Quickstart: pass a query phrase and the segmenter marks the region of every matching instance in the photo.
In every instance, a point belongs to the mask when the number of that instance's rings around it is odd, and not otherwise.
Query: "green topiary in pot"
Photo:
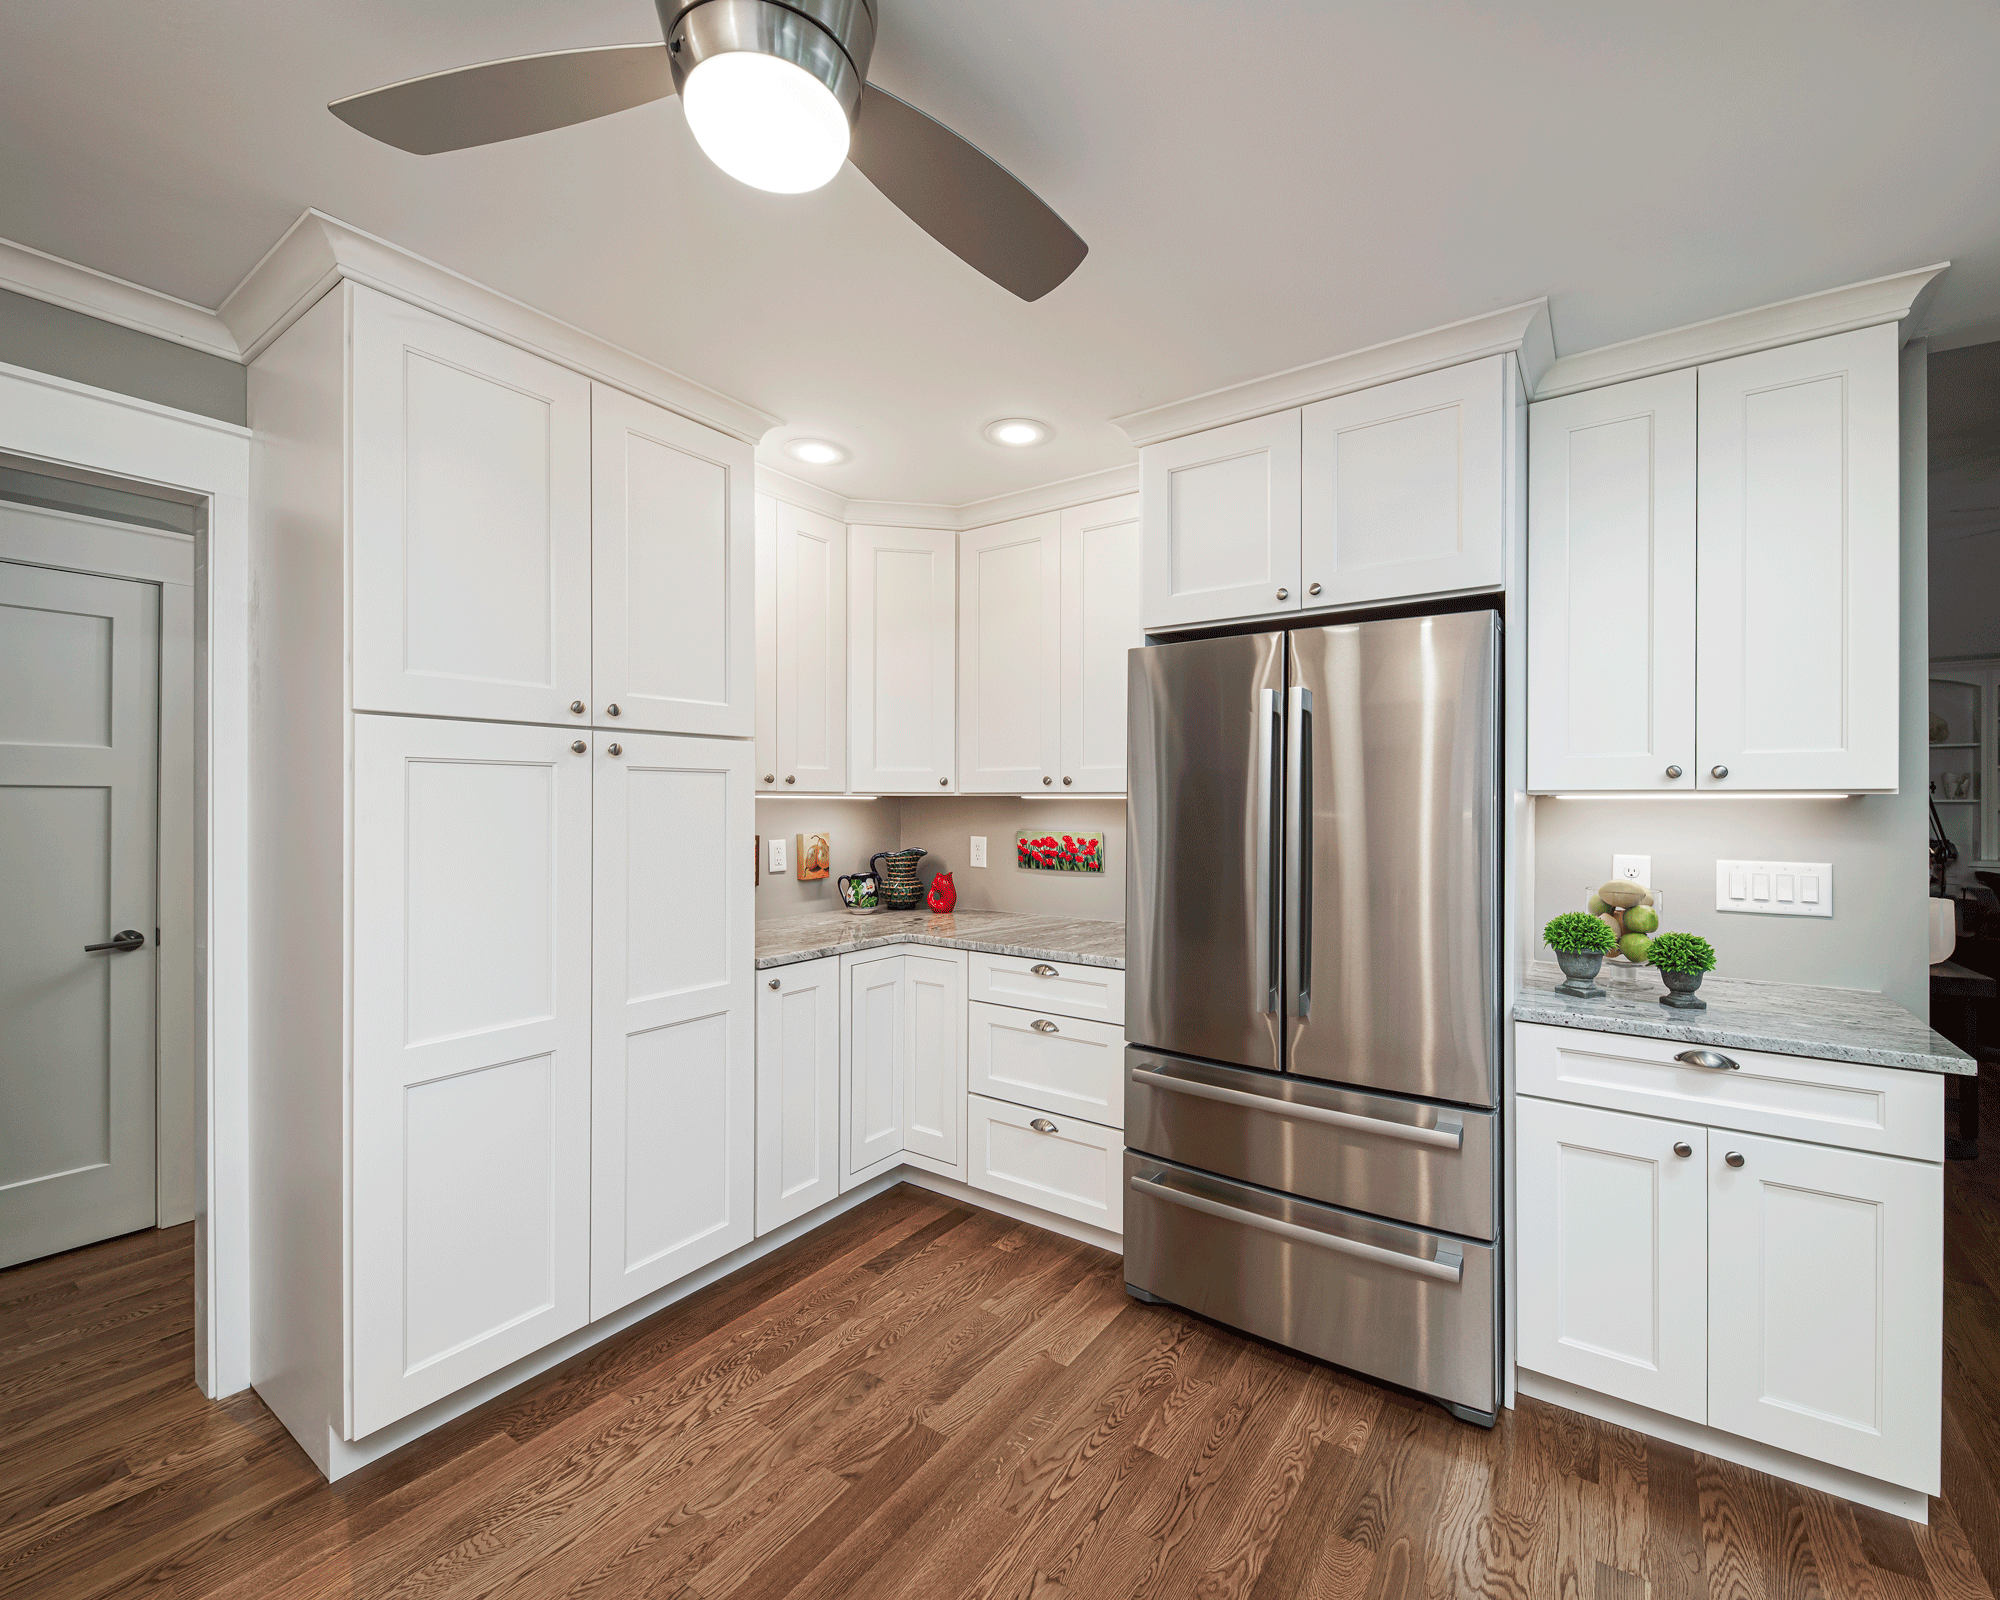
[[[1599,971],[1604,956],[1617,947],[1617,937],[1611,926],[1601,918],[1584,912],[1567,912],[1552,919],[1544,926],[1543,939],[1555,953],[1566,979],[1556,987],[1556,992],[1576,998],[1601,998],[1606,992],[1593,982]]]
[[[1695,993],[1705,974],[1717,968],[1717,956],[1711,944],[1702,936],[1668,931],[1653,938],[1648,955],[1650,963],[1661,971],[1669,992],[1660,998],[1660,1004],[1678,1009],[1697,1010],[1707,1006]]]

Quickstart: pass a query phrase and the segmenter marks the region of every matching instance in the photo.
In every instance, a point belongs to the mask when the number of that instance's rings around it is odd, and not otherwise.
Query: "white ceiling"
[[[1116,465],[1132,454],[1108,418],[1548,293],[1562,353],[1950,257],[1928,326],[1948,334],[2000,318],[2000,120],[1992,112],[2000,13],[1992,4],[1810,0],[1654,5],[1352,0],[884,0],[873,79],[949,123],[1035,187],[1092,245],[1076,276],[1037,305],[1019,303],[928,240],[850,167],[819,194],[779,198],[737,186],[699,156],[674,101],[505,146],[420,159],[370,143],[323,111],[330,98],[421,72],[521,52],[658,37],[648,0],[68,0],[7,7],[0,77],[0,236],[213,307],[309,204],[787,419],[760,456],[849,497],[957,503]],[[980,439],[984,422],[1017,412],[1054,424],[1051,444],[1006,453]],[[798,434],[823,434],[854,451],[849,465],[807,469],[776,449]]]

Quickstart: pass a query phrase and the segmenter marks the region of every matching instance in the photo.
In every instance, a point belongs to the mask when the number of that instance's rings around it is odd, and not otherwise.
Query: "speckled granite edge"
[[[758,924],[756,967],[762,969],[901,944],[958,949],[1027,959],[1124,969],[1123,924],[1036,917],[1022,914],[981,912],[941,915],[887,912],[864,918],[839,913],[772,920]]]
[[[1699,994],[1710,1003],[1705,1012],[1676,1012],[1657,1004],[1663,989],[1655,972],[1607,967],[1598,981],[1608,992],[1603,999],[1580,1000],[1552,992],[1563,976],[1553,963],[1534,963],[1511,1009],[1515,1021],[1720,1047],[1753,1050],[1943,1074],[1974,1075],[1976,1062],[1908,1011],[1875,992],[1709,977]]]

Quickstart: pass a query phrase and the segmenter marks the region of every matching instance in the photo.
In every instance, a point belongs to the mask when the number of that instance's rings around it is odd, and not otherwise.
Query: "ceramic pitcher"
[[[870,867],[880,878],[882,903],[887,909],[900,910],[914,909],[922,903],[924,888],[917,871],[917,863],[928,852],[922,848],[912,847],[890,852],[881,852],[871,858]]]

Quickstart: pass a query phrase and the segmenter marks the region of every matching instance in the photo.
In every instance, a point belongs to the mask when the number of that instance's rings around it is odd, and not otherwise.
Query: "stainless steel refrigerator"
[[[1125,1268],[1128,1289],[1433,1397],[1464,1418],[1490,1424],[1499,1406],[1500,769],[1498,616],[1480,611],[1172,643],[1131,652],[1129,687]]]

